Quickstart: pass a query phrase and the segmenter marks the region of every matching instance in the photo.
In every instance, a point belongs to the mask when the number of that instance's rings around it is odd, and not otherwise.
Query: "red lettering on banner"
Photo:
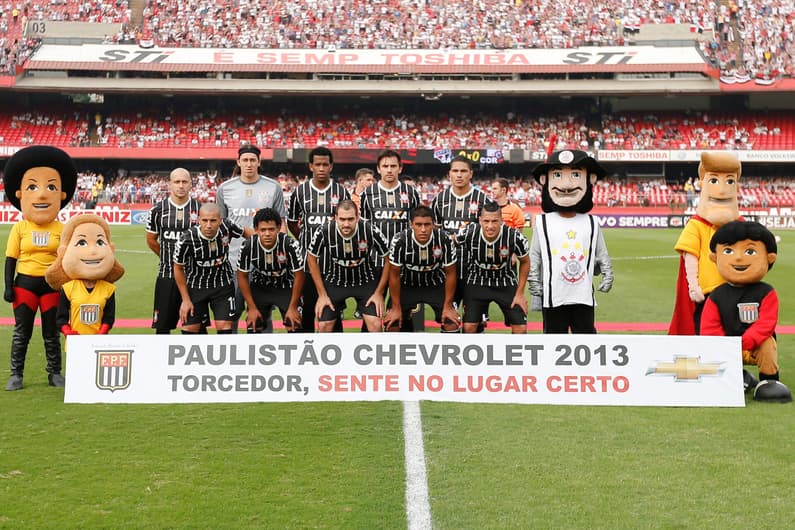
[[[385,375],[381,374],[369,374],[365,375],[338,375],[334,376],[324,375],[320,376],[319,381],[320,385],[318,389],[322,392],[363,392],[372,391],[397,392],[399,389],[399,380],[398,375],[394,374]]]
[[[527,57],[521,54],[512,54],[506,63],[508,65],[513,65],[518,64],[525,65],[529,65],[530,63],[527,58]]]
[[[313,64],[327,64],[334,65],[334,58],[331,54],[325,53],[321,55],[309,53],[306,56],[306,64],[310,65]]]
[[[625,376],[607,376],[603,375],[597,376],[584,375],[578,376],[574,375],[564,376],[558,376],[554,375],[547,378],[546,387],[550,392],[579,393],[604,393],[612,391],[619,393],[624,393],[628,391],[630,386],[629,381]]]
[[[213,52],[213,63],[233,63],[233,52]]]
[[[342,65],[350,63],[354,64],[358,62],[358,58],[359,58],[358,54],[350,53],[346,54],[339,54],[339,62],[338,64]]]
[[[21,220],[19,211],[15,209],[4,209],[0,211],[0,222],[5,223],[15,223]]]
[[[484,64],[489,65],[501,65],[505,63],[505,55],[487,55],[483,58],[485,59]]]
[[[508,376],[504,378],[496,375],[490,376],[468,375],[470,376],[453,376],[453,391],[458,393],[463,392],[474,392],[476,393],[485,391],[490,393],[505,392],[537,392],[536,377],[527,375],[519,377],[515,376]]]
[[[395,58],[399,57],[399,54],[395,53],[381,53],[382,56],[386,65],[391,65],[396,64],[394,60]]]
[[[427,390],[433,392],[438,392],[444,387],[444,382],[441,376],[437,375],[433,375],[426,377],[423,375],[409,375],[409,391],[423,391]]]
[[[281,56],[281,64],[301,64],[301,56],[297,53],[282,53]]]
[[[430,65],[435,65],[444,64],[444,56],[441,54],[431,54],[433,53],[425,55],[425,64]]]
[[[261,52],[256,55],[256,62],[260,64],[274,64],[278,62],[276,54],[271,52]]]

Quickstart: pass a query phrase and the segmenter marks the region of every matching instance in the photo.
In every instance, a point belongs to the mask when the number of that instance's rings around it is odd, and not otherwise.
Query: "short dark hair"
[[[274,222],[278,228],[281,226],[282,219],[278,211],[272,208],[269,207],[260,209],[256,212],[253,218],[253,227],[256,229],[261,222]]]
[[[455,157],[450,161],[449,167],[452,167],[453,162],[461,162],[466,163],[470,170],[473,170],[474,164],[473,166],[473,161],[468,158],[467,157],[462,155],[459,155]]]
[[[359,209],[355,202],[350,199],[345,199],[340,201],[336,208],[335,213],[341,209],[353,209],[358,213]]]
[[[314,163],[314,156],[325,156],[329,157],[329,162],[333,164],[333,155],[330,149],[324,146],[318,146],[309,151],[307,159],[310,164]]]
[[[497,178],[492,181],[496,183],[503,189],[509,189],[510,184],[509,183],[507,179],[501,178]]]
[[[377,159],[376,166],[380,165],[381,160],[385,158],[396,158],[399,165],[402,165],[402,160],[398,152],[393,150],[384,150],[379,153]]]
[[[417,217],[430,217],[432,220],[434,217],[433,212],[430,207],[424,206],[418,206],[410,211],[409,216],[410,221],[412,221]]]
[[[484,204],[480,211],[479,215],[485,212],[493,213],[496,212],[501,212],[501,208],[495,201],[487,200]]]
[[[768,253],[777,253],[777,243],[773,234],[765,227],[758,222],[746,221],[732,221],[719,228],[710,240],[710,251],[715,252],[718,244],[727,245],[731,245],[740,241],[749,240],[762,242],[765,246]]]

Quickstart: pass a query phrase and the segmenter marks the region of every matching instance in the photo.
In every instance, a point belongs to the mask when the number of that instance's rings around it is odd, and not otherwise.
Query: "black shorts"
[[[269,317],[274,307],[278,308],[281,313],[283,319],[290,302],[292,294],[292,288],[285,288],[263,287],[251,284],[251,292],[258,309],[265,319]]]
[[[200,324],[204,319],[204,315],[208,315],[208,309],[212,311],[213,319],[217,321],[233,321],[236,315],[235,296],[234,284],[221,287],[205,289],[197,288],[189,288],[189,295],[194,307],[194,315],[188,317],[187,321],[183,322],[184,325]]]
[[[435,316],[435,322],[441,323],[442,314],[444,303],[444,292],[445,286],[442,284],[438,286],[426,287],[416,287],[401,285],[401,293],[400,293],[402,313],[402,317],[404,321],[411,318],[411,314],[416,310],[418,305],[423,303],[429,306],[433,309]]]
[[[497,303],[504,315],[507,325],[519,325],[526,324],[528,318],[519,306],[511,307],[516,291],[516,287],[512,286],[497,288],[467,285],[464,294],[464,308],[463,323],[481,323],[483,314],[488,314],[488,307],[491,302]]]
[[[155,284],[154,305],[151,328],[161,330],[172,330],[176,328],[179,320],[179,312],[181,304],[181,295],[174,279],[170,278],[158,277]]]
[[[372,304],[365,306],[366,301],[372,296],[378,285],[378,281],[374,280],[366,285],[351,287],[343,287],[330,284],[325,285],[326,291],[336,310],[332,311],[326,306],[318,321],[327,321],[336,320],[345,308],[347,298],[354,298],[357,303],[357,309],[362,315],[377,316],[376,306]]]

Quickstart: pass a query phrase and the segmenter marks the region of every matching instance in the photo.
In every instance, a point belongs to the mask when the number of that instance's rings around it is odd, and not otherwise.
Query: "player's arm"
[[[288,231],[292,234],[294,238],[299,239],[301,230],[300,223],[297,221],[288,220],[287,223]]]
[[[599,230],[597,237],[597,242],[595,252],[595,258],[602,275],[602,280],[598,286],[598,290],[604,292],[609,292],[613,284],[614,274],[611,261],[601,230]]]
[[[146,242],[148,247],[159,257],[161,249],[157,233],[146,232]]]
[[[460,317],[453,304],[458,279],[457,266],[454,261],[452,264],[445,266],[444,301],[442,319],[442,324],[448,323],[453,323],[458,327],[460,324]]]
[[[14,224],[9,234],[6,251],[5,272],[4,283],[5,281],[4,300],[13,304],[15,296],[13,288],[14,279],[16,272],[16,267],[20,252],[20,239],[18,231],[18,224]]]
[[[538,233],[538,228],[540,226],[536,220],[535,225],[537,229],[534,228],[530,244],[529,271],[527,280],[529,284],[529,290],[532,296],[542,296],[543,292],[542,284],[541,253],[540,239]]]
[[[384,266],[377,286],[374,292],[368,299],[365,304],[366,307],[371,304],[375,305],[377,318],[383,318],[384,314],[385,299],[385,295],[388,284],[391,267],[388,256],[383,256]]]
[[[777,293],[773,290],[768,293],[761,301],[759,307],[759,316],[757,320],[746,329],[742,336],[742,349],[745,351],[752,351],[758,349],[761,344],[768,338],[773,336],[778,319],[779,309],[779,303]]]
[[[181,321],[185,322],[189,316],[193,316],[194,308],[189,293],[185,271],[183,265],[175,261],[173,265],[175,282],[179,290],[182,301],[179,312]]]
[[[333,304],[329,297],[322,279],[322,274],[317,260],[317,256],[311,253],[307,253],[307,262],[310,274],[315,284],[318,294],[318,298],[315,309],[316,316],[319,319],[325,307],[329,307],[333,311],[335,311]],[[304,308],[307,310],[311,308]]]
[[[529,254],[525,254],[524,256],[518,257],[519,267],[516,292],[513,299],[512,306],[518,305],[526,315],[528,311],[528,304],[527,299],[524,293],[530,268],[530,259]]]
[[[702,313],[699,334],[706,336],[725,336],[726,334],[725,330],[724,330],[718,307],[711,298],[708,297],[705,302]]]
[[[258,309],[252,295],[249,279],[249,272],[238,269],[237,274],[238,287],[246,303],[247,314],[246,315],[246,322],[248,327],[256,327],[255,325],[258,320],[262,320],[262,315]]]
[[[390,307],[386,312],[384,319],[385,329],[390,330],[399,329],[402,323],[402,309],[400,301],[401,288],[400,279],[400,267],[390,263],[390,267],[388,284],[389,284]]]
[[[285,315],[284,316],[284,324],[287,329],[293,331],[299,328],[301,324],[301,315],[298,310],[302,294],[304,284],[306,280],[306,274],[302,268],[293,272],[294,274],[294,280],[291,293],[291,298]]]

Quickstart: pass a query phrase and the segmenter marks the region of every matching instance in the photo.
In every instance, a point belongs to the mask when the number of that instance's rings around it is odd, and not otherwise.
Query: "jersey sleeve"
[[[700,326],[700,334],[707,336],[725,336],[726,334],[718,308],[718,307],[710,297],[708,297],[705,302],[702,312]]]
[[[299,188],[295,188],[292,193],[290,197],[290,201],[287,216],[287,220],[291,222],[297,222],[302,216],[302,204],[299,198]]]
[[[147,232],[152,233],[159,234],[161,230],[161,219],[160,210],[161,212],[160,204],[159,204],[150,209],[145,230]]]
[[[181,235],[175,246],[173,262],[180,265],[185,265],[190,252],[191,245],[190,244],[190,231],[187,231]]]
[[[8,238],[6,250],[6,257],[17,259],[19,258],[21,250],[21,245],[19,229],[19,223],[15,223],[12,227]]]
[[[317,228],[312,236],[307,252],[317,257],[321,255],[322,251],[327,245],[325,236],[327,223]]]
[[[758,319],[746,329],[742,336],[742,349],[750,351],[756,350],[762,343],[765,340],[773,335],[778,320],[779,304],[777,294],[775,290],[771,290],[760,302]]]
[[[295,239],[291,238],[285,236],[286,242],[285,246],[288,256],[288,264],[290,267],[292,272],[296,272],[304,269],[304,259],[303,254],[298,243]]]
[[[251,254],[252,252],[252,241],[255,241],[256,236],[252,236],[252,238],[247,239],[242,244],[238,262],[237,270],[244,272],[251,272],[252,266]]]

